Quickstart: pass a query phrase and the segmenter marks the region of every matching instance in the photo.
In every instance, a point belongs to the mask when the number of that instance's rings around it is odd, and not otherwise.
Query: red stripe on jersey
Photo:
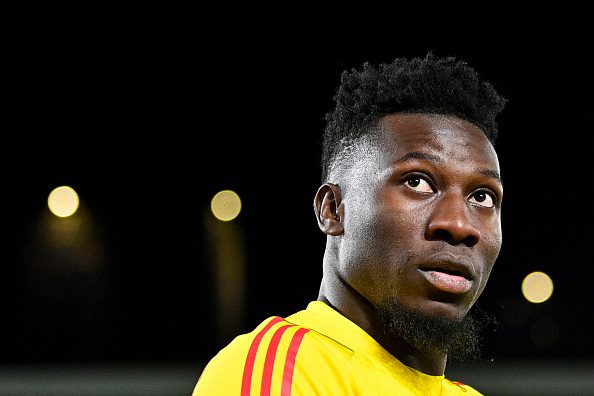
[[[292,382],[295,363],[296,356],[304,335],[310,330],[305,328],[299,328],[294,335],[289,346],[285,363],[283,375],[283,380],[282,385],[281,396],[290,396],[292,388]]]
[[[258,347],[265,333],[269,331],[272,326],[284,319],[278,317],[274,317],[256,336],[253,341],[248,352],[244,369],[242,381],[241,396],[249,396],[251,391],[251,383],[255,360]]]
[[[261,396],[270,396],[272,378],[274,363],[277,350],[281,339],[283,334],[288,328],[294,325],[286,325],[277,329],[275,333],[272,338],[268,348],[263,371],[263,375],[261,387]]]

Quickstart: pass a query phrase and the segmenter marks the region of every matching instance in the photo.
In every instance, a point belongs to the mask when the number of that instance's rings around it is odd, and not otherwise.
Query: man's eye
[[[493,197],[488,193],[483,191],[479,191],[470,196],[470,202],[475,204],[478,205],[490,208],[496,205]]]
[[[426,180],[419,176],[410,176],[405,182],[406,185],[410,188],[416,191],[426,193],[430,193],[434,192],[432,187],[431,186]]]

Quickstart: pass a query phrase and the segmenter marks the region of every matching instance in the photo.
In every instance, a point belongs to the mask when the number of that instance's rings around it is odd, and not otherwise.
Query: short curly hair
[[[383,116],[396,113],[419,113],[453,115],[477,125],[485,134],[493,145],[498,135],[496,117],[504,107],[507,100],[498,94],[490,82],[483,80],[478,73],[464,61],[453,57],[439,57],[429,52],[425,58],[397,58],[389,63],[383,63],[375,67],[366,62],[361,71],[354,69],[342,73],[340,84],[334,97],[335,108],[325,116],[326,124],[322,141],[322,182],[327,181],[332,164],[343,151],[348,149],[362,137],[370,133]]]

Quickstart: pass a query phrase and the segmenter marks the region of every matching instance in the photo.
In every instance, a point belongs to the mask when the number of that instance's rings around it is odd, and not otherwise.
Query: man
[[[479,337],[485,323],[469,314],[484,288],[502,245],[501,217],[502,187],[498,159],[493,145],[498,133],[496,119],[506,101],[464,61],[430,54],[424,58],[400,59],[374,67],[366,63],[361,70],[344,71],[335,99],[335,108],[328,114],[323,143],[322,184],[314,198],[314,210],[319,227],[327,236],[319,296],[304,310],[284,318],[269,317],[251,333],[237,337],[208,363],[194,390],[197,395],[479,395],[477,389],[444,378],[447,358],[476,356]]]

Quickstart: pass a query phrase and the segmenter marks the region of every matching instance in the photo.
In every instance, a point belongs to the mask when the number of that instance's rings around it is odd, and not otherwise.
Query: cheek
[[[496,232],[492,234],[487,242],[487,247],[485,257],[487,273],[490,273],[491,270],[500,253],[502,245],[502,235],[500,226],[495,227]]]
[[[481,270],[479,291],[479,295],[485,287],[495,263],[501,249],[502,244],[501,233],[496,233],[498,234],[492,236],[486,241],[484,243],[485,248],[483,254],[483,266]]]
[[[358,214],[345,219],[344,230],[340,246],[339,256],[343,271],[351,277],[361,277],[371,270],[370,268],[377,259],[381,245],[378,234],[379,229],[376,220],[370,217]]]
[[[410,230],[401,228],[407,221],[402,221],[386,213],[377,212],[370,216],[351,218],[350,224],[345,224],[345,233],[343,243],[341,247],[341,262],[343,275],[348,277],[348,281],[371,301],[377,300],[390,291],[400,290],[408,277],[402,275],[406,270],[406,264],[410,259],[413,249],[410,245]]]
[[[344,233],[341,238],[339,251],[341,276],[359,292],[372,300],[379,290],[386,287],[386,283],[393,277],[388,275],[392,269],[390,256],[395,244],[386,240],[386,235],[391,235],[388,227],[382,222],[380,217],[368,213],[364,214],[351,215],[345,222]]]

